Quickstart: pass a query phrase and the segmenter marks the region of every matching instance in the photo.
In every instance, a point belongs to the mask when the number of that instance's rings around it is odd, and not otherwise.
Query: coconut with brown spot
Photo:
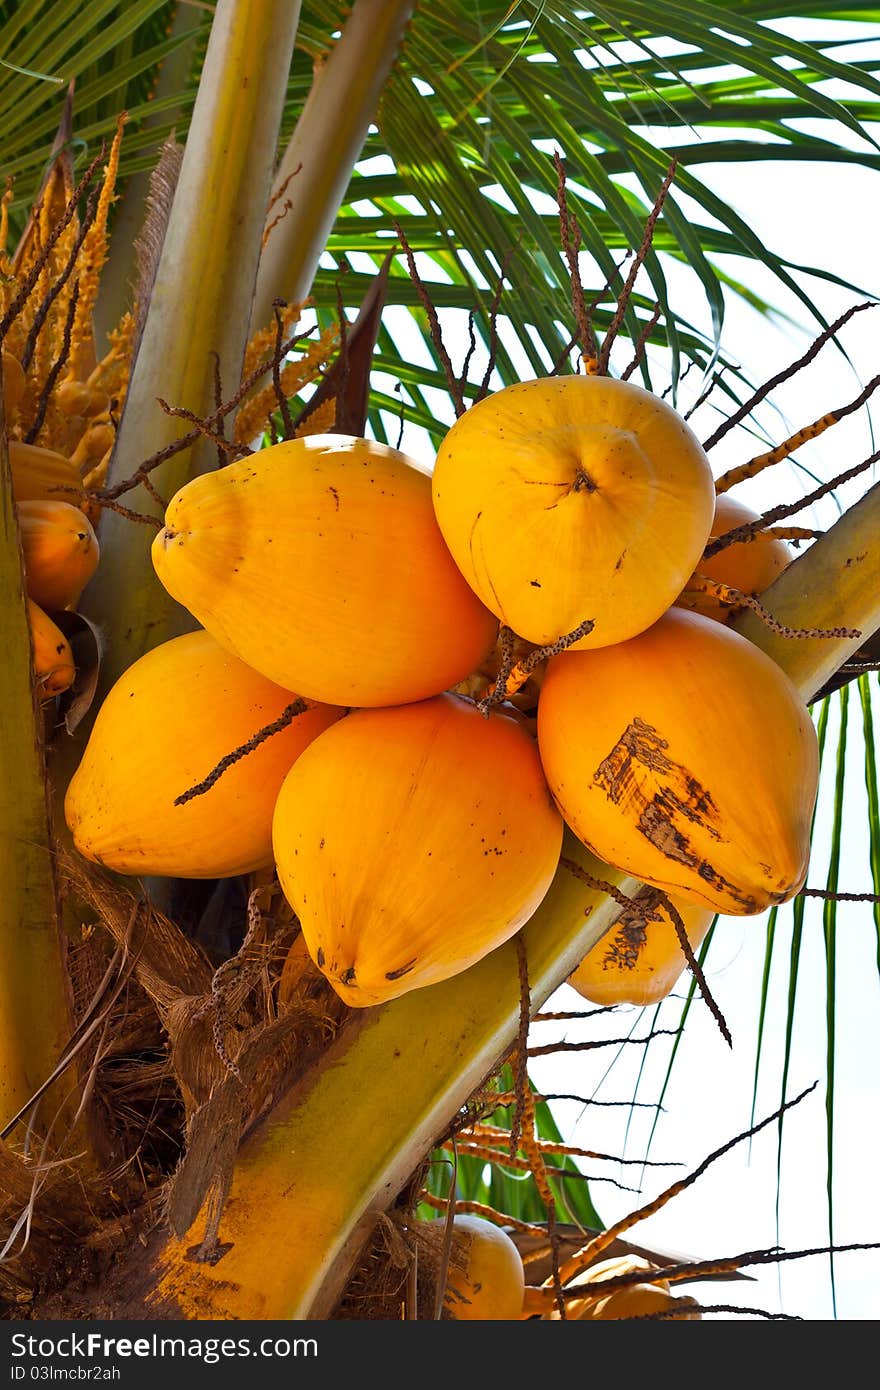
[[[660,1002],[670,994],[688,963],[667,905],[654,889],[645,889],[635,898],[633,907],[625,910],[569,976],[567,982],[584,998],[603,1006],[625,1003],[642,1007]],[[712,909],[671,896],[670,900],[681,919],[691,948],[695,952],[703,942],[716,915]],[[653,921],[646,915],[649,910],[657,915]]]
[[[600,859],[657,887],[726,914],[749,915],[791,898],[804,884],[809,856],[811,819],[817,791],[818,751],[816,732],[803,700],[785,673],[763,652],[731,629],[701,616],[673,607],[651,629],[625,642],[590,652],[564,652],[550,660],[538,704],[538,734],[542,763],[554,797],[569,826]]]

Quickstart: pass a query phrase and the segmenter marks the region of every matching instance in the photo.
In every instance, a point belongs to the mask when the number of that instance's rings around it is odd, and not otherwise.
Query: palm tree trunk
[[[111,481],[129,478],[144,460],[185,432],[180,420],[168,418],[157,404],[158,397],[205,417],[214,408],[213,355],[218,354],[222,387],[229,396],[239,384],[279,126],[300,10],[297,0],[219,0],[157,275],[111,467]],[[101,676],[104,690],[144,651],[181,631],[188,617],[156,581],[148,554],[153,532],[111,512],[104,515],[100,530],[101,564],[82,606],[107,636],[107,658]],[[152,478],[161,495],[167,498],[192,476],[216,466],[215,446],[203,442],[165,462]],[[142,487],[125,496],[125,503],[141,513],[155,513],[155,503]]]
[[[18,525],[14,506],[5,427],[0,408],[0,651],[0,832],[0,1112],[0,1130],[4,1129],[54,1068],[72,1029],[50,835],[44,748],[44,717],[35,697]],[[50,1098],[43,1102],[42,1114],[50,1118]]]

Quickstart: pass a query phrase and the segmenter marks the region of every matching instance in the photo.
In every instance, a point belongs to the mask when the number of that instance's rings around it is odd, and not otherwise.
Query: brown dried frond
[[[143,225],[134,242],[136,273],[133,288],[133,299],[135,306],[135,321],[132,342],[135,351],[140,341],[158,268],[183,157],[183,146],[178,144],[173,131],[161,146],[158,162],[150,174]]]
[[[447,1257],[444,1251],[444,1223],[414,1220],[405,1210],[395,1209],[381,1216],[332,1316],[334,1320],[435,1320],[438,1296],[442,1297],[440,1319],[453,1319],[455,1303],[460,1300],[459,1288],[463,1287],[467,1269],[466,1242],[454,1233]]]

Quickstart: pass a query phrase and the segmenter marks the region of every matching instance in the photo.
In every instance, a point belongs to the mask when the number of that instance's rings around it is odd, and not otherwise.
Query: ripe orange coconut
[[[700,560],[697,568],[701,575],[737,589],[753,597],[760,595],[794,559],[791,548],[782,540],[757,532],[752,540],[731,545],[707,560]],[[758,513],[726,494],[721,494],[716,501],[711,537],[720,536],[744,524],[758,519]],[[743,610],[744,604],[726,604],[707,593],[685,592],[676,600],[677,605],[724,623]]]
[[[456,684],[475,668],[494,644],[498,623],[467,586],[447,549],[433,515],[429,477],[402,453],[372,441],[329,434],[286,441],[190,482],[172,499],[151,553],[161,583],[226,647],[275,682],[315,700],[360,706],[389,705],[421,700]]]
[[[676,1296],[671,1291],[671,1286],[646,1259],[633,1255],[627,1255],[591,1265],[578,1282],[597,1286],[588,1298],[567,1300],[567,1311],[569,1318],[579,1320],[616,1320],[641,1317],[652,1314],[677,1314],[675,1320],[701,1320],[700,1307],[690,1296]],[[636,1273],[644,1273],[644,1282],[622,1286],[601,1296],[601,1284],[609,1279]]]
[[[668,996],[688,964],[675,927],[664,902],[656,902],[654,890],[646,889],[634,901],[659,914],[659,920],[646,920],[637,907],[626,910],[568,978],[568,983],[587,1000],[604,1006],[622,1003],[644,1006],[656,1003]],[[701,945],[715,917],[711,909],[671,896],[672,903],[682,919],[689,942],[694,952]]]
[[[68,640],[58,626],[36,602],[28,597],[27,604],[33,652],[34,673],[40,699],[45,700],[61,693],[72,686],[76,673],[72,652]]]
[[[495,711],[486,720],[470,701],[452,694],[400,707],[356,711],[317,739],[292,768],[279,794],[273,825],[275,858],[282,889],[297,914],[311,956],[345,1002],[356,1007],[376,1004],[458,973],[509,938],[533,914],[550,885],[560,854],[563,825],[547,790],[535,741],[515,720]]]
[[[196,631],[161,644],[133,663],[110,690],[99,712],[82,759],[66,793],[65,815],[77,848],[87,858],[122,873],[209,878],[243,874],[272,863],[271,824],[275,800],[286,773],[307,744],[342,715],[342,709],[317,704],[229,768],[209,790],[177,807],[174,800],[208,775],[219,761],[281,715],[294,696],[266,679],[220,647],[208,633]]]
[[[817,791],[818,751],[815,729],[803,700],[782,670],[753,644],[719,623],[674,607],[648,631],[624,643],[591,652],[564,652],[549,662],[538,706],[538,733],[542,764],[555,799],[571,828],[602,860],[665,890],[730,915],[751,915],[793,896],[804,884],[808,862],[811,817]]]
[[[76,466],[66,457],[52,450],[10,439],[8,447],[14,500],[18,503],[26,500],[43,499],[57,500],[65,498],[63,489],[79,489],[83,484]]]
[[[673,602],[696,567],[710,531],[715,495],[710,465],[698,440],[678,414],[660,398],[628,382],[593,376],[543,379],[512,385],[479,402],[457,420],[440,446],[433,476],[434,507],[441,530],[459,568],[484,603],[522,638],[543,646],[592,619],[594,627],[573,649],[582,650],[619,642],[649,627]]]
[[[507,1233],[489,1221],[473,1215],[464,1214],[453,1217],[453,1254],[448,1273],[444,1303],[446,1310],[454,1320],[518,1320],[522,1313],[525,1283],[524,1268],[518,1249]],[[446,1219],[442,1217],[424,1224],[439,1231],[446,1227]]]
[[[28,593],[41,606],[52,609],[66,609],[76,602],[95,570],[99,559],[98,541],[91,523],[80,509],[64,501],[33,500],[19,503],[17,507]]]

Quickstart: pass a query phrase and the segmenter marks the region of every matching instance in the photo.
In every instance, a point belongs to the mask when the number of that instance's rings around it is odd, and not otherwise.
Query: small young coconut
[[[728,915],[751,915],[791,898],[804,884],[809,858],[811,818],[818,786],[818,742],[813,722],[796,688],[776,663],[735,631],[699,615],[673,607],[647,631],[625,642],[589,652],[564,652],[550,659],[538,705],[538,735],[542,763],[554,798],[571,828],[601,860],[669,892]]]
[[[635,1255],[627,1255],[591,1265],[577,1283],[596,1286],[585,1298],[567,1300],[566,1312],[571,1320],[618,1320],[662,1314],[675,1320],[702,1320],[699,1305],[690,1296],[676,1296],[671,1291],[671,1286],[646,1259]],[[623,1286],[601,1295],[601,1284],[610,1279],[629,1274],[644,1274],[643,1282]],[[551,1312],[551,1319],[559,1315]]]
[[[16,503],[34,499],[64,500],[64,488],[76,490],[81,486],[80,476],[76,468],[68,458],[52,450],[14,440],[9,440],[9,456],[12,478],[13,497]]]
[[[91,523],[81,510],[67,502],[44,500],[21,501],[17,509],[23,551],[27,591],[36,602],[49,609],[65,609],[74,605],[94,572],[99,560],[98,541]]]
[[[754,597],[760,595],[792,561],[793,555],[790,547],[783,540],[758,532],[749,540],[732,544],[707,560],[700,560],[697,568],[700,575]],[[687,589],[676,599],[676,605],[696,612],[727,624],[745,606],[741,603],[725,602],[711,593]],[[758,518],[758,513],[726,494],[721,494],[716,501],[711,533],[713,539]]]
[[[164,642],[133,663],[112,687],[98,713],[82,760],[68,787],[64,812],[77,848],[85,857],[122,873],[218,878],[249,872],[272,863],[271,820],[278,791],[292,764],[309,742],[342,716],[341,709],[320,704],[308,709],[227,769],[208,790],[176,806],[176,798],[207,777],[219,761],[276,720],[295,698],[229,654],[205,632],[195,632]]]
[[[385,709],[355,711],[316,740],[291,769],[278,796],[273,825],[275,859],[282,889],[298,917],[311,956],[343,1000],[353,1007],[374,1005],[457,974],[512,936],[532,915],[550,886],[560,855],[563,825],[546,788],[535,741],[516,719],[495,711],[486,719],[469,700],[443,694],[427,701]]]
[[[67,639],[58,626],[38,604],[28,597],[27,604],[33,650],[34,672],[40,699],[46,700],[67,690],[73,683],[76,673],[72,652]]]
[[[651,889],[645,889],[635,898],[636,906],[625,910],[567,979],[568,983],[584,998],[604,1006],[625,1003],[641,1006],[657,1003],[669,995],[688,964],[667,906]],[[715,917],[712,909],[671,896],[670,900],[683,922],[690,946],[695,952],[702,943]],[[656,911],[660,920],[648,920],[639,909]]]
[[[498,623],[473,594],[450,556],[434,517],[429,476],[402,453],[370,440],[338,435],[319,435],[286,441],[191,481],[175,495],[151,550],[160,581],[224,646],[270,679],[311,699],[356,706],[398,705],[436,695],[466,677],[493,647]]]
[[[453,1256],[447,1276],[444,1307],[453,1320],[518,1320],[522,1314],[525,1283],[523,1263],[516,1245],[506,1232],[489,1221],[473,1215],[461,1214],[453,1218]],[[445,1218],[441,1217],[425,1224],[440,1229],[445,1227]]]
[[[623,641],[651,625],[675,599],[696,567],[709,533],[715,497],[711,468],[700,443],[678,414],[661,399],[633,384],[604,376],[545,378],[512,385],[477,403],[456,421],[440,446],[433,476],[433,502],[440,528],[458,567],[482,602],[521,637],[544,646],[592,619],[593,629],[574,644],[577,651]]]

